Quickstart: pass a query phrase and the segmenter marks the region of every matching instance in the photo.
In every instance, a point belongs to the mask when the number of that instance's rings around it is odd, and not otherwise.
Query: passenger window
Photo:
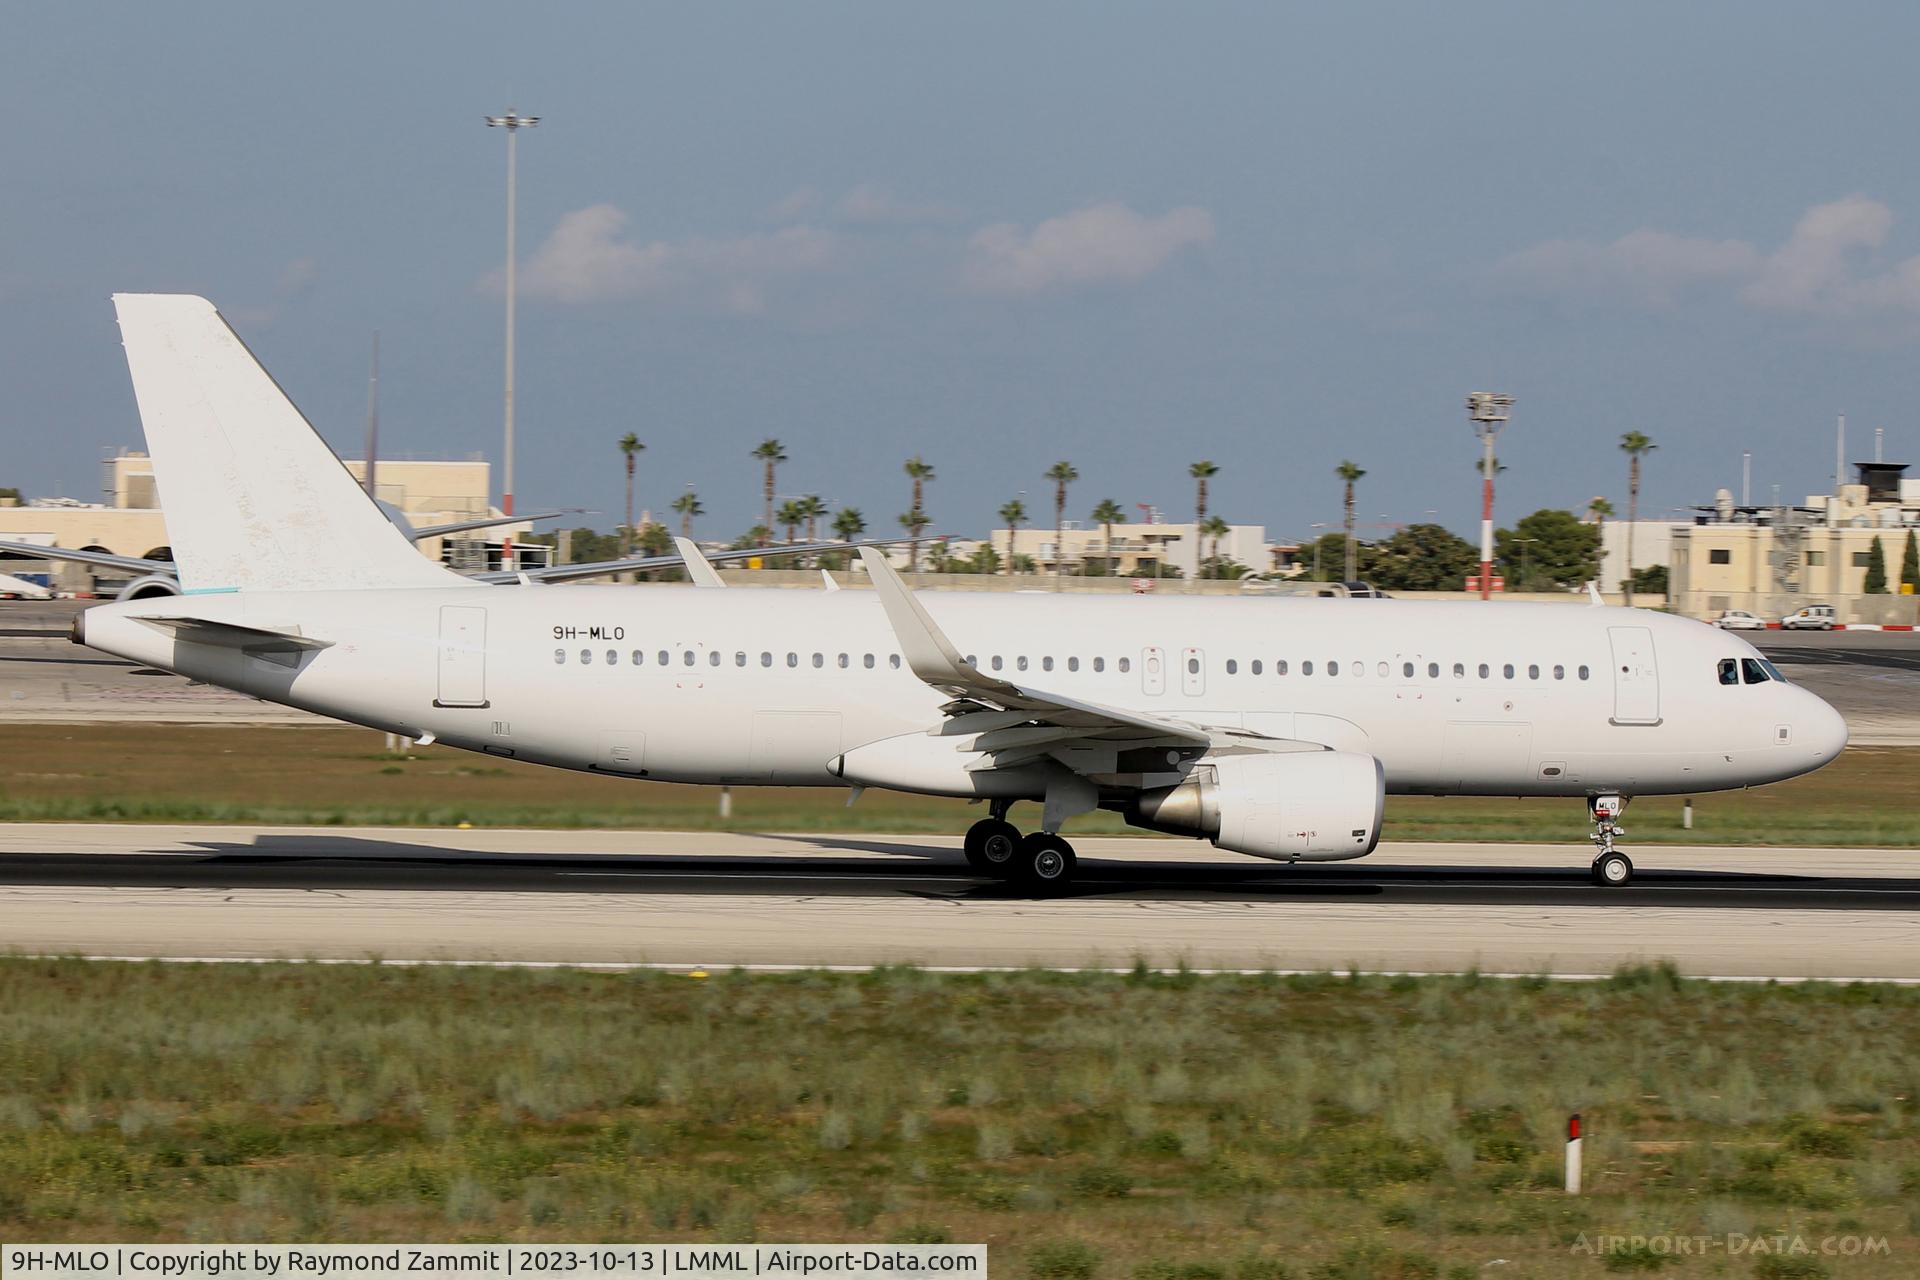
[[[1250,662],[1250,673],[1257,676],[1263,674],[1263,665],[1262,660],[1255,659]]]
[[[1281,659],[1275,661],[1274,668],[1276,675],[1283,676],[1288,675],[1288,660]]]
[[[811,660],[812,666],[816,669],[821,669],[824,664],[824,656],[821,652],[816,652],[811,655]]]
[[[1503,665],[1503,677],[1509,680],[1513,679],[1515,675],[1515,668],[1513,664],[1509,663]]]
[[[638,666],[643,665],[644,659],[644,651],[636,649],[631,654],[630,658],[632,665]]]
[[[902,662],[900,654],[891,654],[889,657],[889,664],[894,669],[900,669]]]
[[[1746,684],[1753,684],[1768,682],[1768,674],[1760,662],[1752,658],[1742,658],[1741,663]]]
[[[1729,658],[1718,661],[1718,675],[1719,683],[1724,686],[1731,686],[1740,684],[1738,669],[1739,665],[1736,659]]]
[[[1238,666],[1237,661],[1233,659],[1227,659],[1225,663],[1225,672],[1230,675],[1237,674]]]
[[[1200,669],[1200,664],[1197,658],[1190,657],[1187,661],[1187,670],[1189,674],[1198,674]]]
[[[1540,667],[1536,664],[1530,664],[1528,668],[1528,677],[1531,681],[1540,679]]]
[[[1338,661],[1329,661],[1326,665],[1326,670],[1329,675],[1338,675],[1340,670]]]
[[[694,666],[696,661],[696,653],[690,649],[683,651],[683,666],[690,667]]]
[[[1104,672],[1105,663],[1103,657],[1095,657],[1092,661],[1092,670],[1096,673]]]
[[[1415,671],[1414,664],[1407,662],[1403,664],[1403,677],[1411,679],[1414,675]]]
[[[657,655],[657,660],[659,665],[664,666],[670,665],[670,653],[666,650],[660,650]]]
[[[617,665],[618,656],[617,651],[611,650],[606,651],[605,659],[608,665]]]
[[[1376,673],[1379,677],[1384,678],[1389,674],[1389,664],[1384,661],[1376,663]],[[1411,675],[1410,665],[1407,674]]]
[[[786,656],[786,665],[790,668],[796,668],[798,664],[798,654],[790,651]]]
[[[1019,672],[1028,670],[1028,658],[1022,655],[1016,658],[1016,668]]]
[[[1130,659],[1126,657],[1122,657],[1117,660],[1117,670],[1121,673],[1126,673],[1130,671]]]
[[[1003,669],[1003,658],[999,655],[994,655],[990,661],[991,669],[995,671],[999,671]]]
[[[772,663],[772,654],[764,650],[760,656],[760,662],[763,668],[771,667]]]
[[[1440,675],[1440,665],[1437,663],[1429,663],[1427,675],[1431,679],[1438,679]]]
[[[868,669],[874,668],[875,664],[875,657],[872,653],[863,654],[863,666]]]
[[[556,664],[564,664],[565,660],[565,649],[556,649],[554,652],[554,660]]]
[[[722,661],[721,654],[717,649],[709,652],[709,663],[710,667],[716,667],[720,666]]]
[[[1069,672],[1077,672],[1079,669],[1079,660],[1077,656],[1067,658],[1067,668]]]
[[[735,658],[735,663],[736,667],[744,667],[747,662],[747,655],[745,651],[736,651]]]
[[[592,659],[592,654],[590,649],[582,649],[580,652],[580,660],[583,665],[591,664]]]
[[[1585,665],[1578,666],[1577,674],[1580,681],[1584,681],[1588,680],[1590,674],[1589,667]]]
[[[1453,677],[1457,679],[1465,678],[1466,673],[1465,664],[1457,662],[1453,664]]]
[[[1048,672],[1054,671],[1054,659],[1050,656],[1046,656],[1042,658],[1042,670]]]
[[[1556,664],[1553,668],[1553,678],[1557,681],[1564,680],[1565,674],[1565,669],[1563,664]]]
[[[1310,676],[1314,674],[1314,663],[1310,660],[1305,660],[1302,664],[1301,671],[1304,676]]]
[[[848,669],[850,666],[850,655],[844,652],[837,655],[837,664],[840,669]]]
[[[1490,678],[1490,669],[1489,665],[1485,663],[1478,664],[1478,677],[1484,680]]]

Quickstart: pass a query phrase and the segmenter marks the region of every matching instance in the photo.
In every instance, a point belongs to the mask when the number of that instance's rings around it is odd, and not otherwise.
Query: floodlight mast
[[[524,116],[511,107],[506,115],[485,117],[487,126],[505,128],[507,137],[507,181],[504,423],[505,433],[503,469],[502,510],[505,515],[514,514],[515,398],[515,330],[517,253],[516,248],[516,136],[519,129],[536,127],[540,117]],[[512,540],[508,533],[503,550],[503,569],[511,570]]]
[[[1509,420],[1514,399],[1511,395],[1489,392],[1469,393],[1466,404],[1472,424],[1483,445],[1482,475],[1483,479],[1483,509],[1482,514],[1480,588],[1482,600],[1491,600],[1493,545],[1493,507],[1494,497],[1495,441],[1499,431]]]

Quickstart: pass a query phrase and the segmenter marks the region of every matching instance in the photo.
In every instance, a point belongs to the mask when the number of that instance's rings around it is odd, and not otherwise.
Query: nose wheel
[[[1633,866],[1629,858],[1615,847],[1615,840],[1626,833],[1617,821],[1626,804],[1626,798],[1617,794],[1601,794],[1589,798],[1588,805],[1594,830],[1589,837],[1597,847],[1597,853],[1590,870],[1594,883],[1603,887],[1619,887],[1630,883],[1633,873]]]

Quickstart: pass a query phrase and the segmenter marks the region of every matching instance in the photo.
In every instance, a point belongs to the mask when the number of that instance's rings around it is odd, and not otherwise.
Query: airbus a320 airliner
[[[185,595],[96,606],[75,620],[75,641],[142,663],[326,716],[492,755],[637,779],[730,785],[873,787],[986,801],[990,815],[966,832],[965,855],[976,869],[1045,890],[1070,881],[1076,861],[1062,824],[1101,807],[1142,828],[1209,839],[1218,848],[1287,862],[1359,858],[1377,847],[1386,794],[1572,797],[1588,805],[1598,884],[1623,885],[1633,876],[1616,820],[1629,796],[1738,789],[1806,774],[1837,757],[1848,739],[1843,718],[1734,635],[1664,614],[1596,606],[993,594],[915,595],[871,547],[860,552],[875,591],[716,590],[700,587],[493,585],[463,578],[424,559],[378,509],[208,301],[194,296],[117,295],[115,305]],[[1041,805],[1038,828],[1023,836],[1008,817],[1020,800]]]

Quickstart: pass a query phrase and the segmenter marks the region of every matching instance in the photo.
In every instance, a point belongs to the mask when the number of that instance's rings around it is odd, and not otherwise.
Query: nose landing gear
[[[1609,793],[1589,797],[1588,804],[1591,820],[1596,828],[1589,836],[1598,849],[1590,870],[1595,884],[1605,887],[1619,887],[1630,883],[1634,869],[1629,858],[1615,847],[1615,839],[1626,834],[1616,821],[1626,804],[1626,797]]]

